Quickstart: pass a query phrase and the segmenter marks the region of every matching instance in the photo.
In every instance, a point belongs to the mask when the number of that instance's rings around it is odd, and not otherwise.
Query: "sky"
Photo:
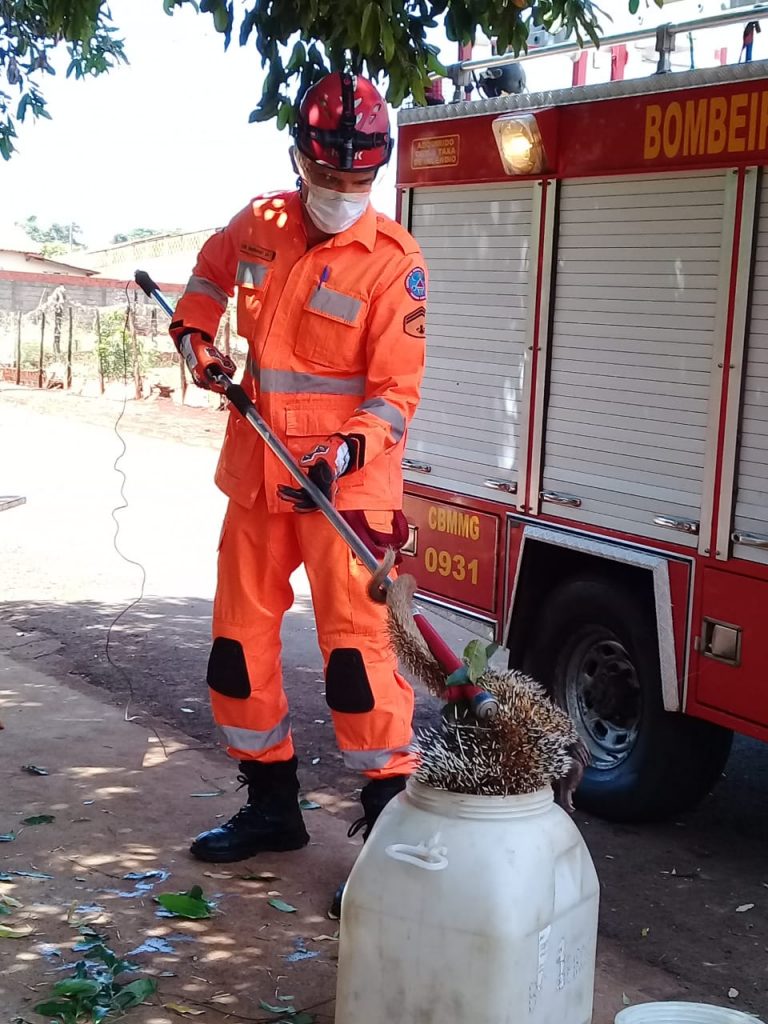
[[[263,74],[254,42],[242,49],[235,40],[227,52],[208,15],[197,15],[189,4],[177,9],[172,17],[163,13],[161,0],[111,0],[111,10],[125,42],[130,63],[92,80],[65,79],[66,53],[58,63],[59,73],[43,82],[52,120],[28,121],[19,127],[18,151],[8,164],[0,159],[0,228],[35,214],[42,223],[74,221],[83,228],[83,239],[91,249],[107,245],[114,234],[138,228],[193,230],[221,226],[259,192],[294,186],[288,152],[290,137],[270,124],[248,125],[248,116],[258,102]],[[655,24],[721,10],[723,0],[671,0],[663,13],[646,0],[637,19],[627,17],[627,0],[603,0],[601,7],[615,16],[606,34],[642,23]],[[568,86],[571,75],[569,57],[559,57],[526,64],[530,89]],[[374,205],[385,213],[394,214],[395,159],[374,186]],[[611,54],[605,51],[591,57],[589,80],[607,80]],[[713,62],[714,44],[708,41],[700,46],[700,66]],[[438,36],[446,63],[454,59],[455,45]],[[653,44],[636,74],[652,72]],[[736,25],[729,33],[738,39],[741,30]],[[765,56],[765,45],[754,55]],[[453,87],[446,83],[448,99]]]

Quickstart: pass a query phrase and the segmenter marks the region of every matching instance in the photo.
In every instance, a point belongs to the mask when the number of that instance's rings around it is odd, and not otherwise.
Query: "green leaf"
[[[19,939],[25,938],[32,934],[34,930],[30,925],[25,925],[17,928],[9,926],[0,926],[0,938]]]
[[[281,899],[272,898],[268,900],[269,905],[278,910],[285,913],[296,913],[296,908]]]
[[[387,63],[391,62],[395,53],[395,40],[391,26],[388,21],[384,21],[381,27],[381,34],[384,56]]]
[[[294,1016],[296,1012],[295,1007],[287,1005],[277,1006],[269,1003],[263,1000],[259,1000],[259,1007],[270,1013],[278,1015],[291,1014],[289,1015]]]
[[[499,649],[500,645],[496,642],[489,644],[486,648],[486,658],[488,662]]]
[[[70,1002],[62,1002],[50,1000],[46,1002],[37,1004],[33,1009],[34,1012],[41,1015],[51,1017],[58,1017],[66,1019],[72,1019],[71,1014],[72,1006]]]
[[[285,102],[280,105],[277,121],[277,126],[278,130],[283,130],[290,122],[292,114],[292,104]]]
[[[33,826],[55,822],[55,815],[44,814],[33,816],[23,819],[22,823],[29,826]]]
[[[177,916],[192,919],[202,919],[211,917],[211,904],[202,897],[202,890],[199,886],[195,886],[188,892],[158,894],[155,899],[158,903],[171,913]]]
[[[53,986],[53,994],[56,996],[92,996],[98,994],[102,987],[98,981],[87,979],[75,979],[62,980]]]
[[[112,999],[115,1008],[122,1009],[138,1005],[157,991],[157,983],[154,979],[142,978],[121,987],[117,994]]]
[[[467,667],[469,677],[472,683],[476,683],[479,678],[487,670],[487,660],[486,647],[485,642],[479,639],[474,639],[466,647],[464,651],[463,657]]]
[[[373,52],[376,46],[379,25],[378,20],[378,6],[370,1],[365,8],[363,13],[361,27],[361,48],[363,52],[367,54]]]
[[[7,916],[12,914],[12,909],[8,906],[0,902],[0,916]]]
[[[629,13],[633,15],[637,14],[639,9],[639,0],[629,0]]]

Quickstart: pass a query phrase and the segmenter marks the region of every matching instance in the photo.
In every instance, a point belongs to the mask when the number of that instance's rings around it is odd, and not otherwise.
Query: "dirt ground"
[[[185,855],[187,837],[238,805],[229,764],[217,749],[203,686],[213,577],[204,566],[192,579],[186,530],[170,528],[188,516],[190,532],[218,530],[212,516],[218,497],[164,489],[173,475],[211,471],[226,419],[220,412],[178,407],[164,400],[127,404],[119,423],[133,457],[127,492],[139,521],[127,534],[150,571],[143,598],[136,605],[136,570],[100,555],[91,565],[91,550],[107,538],[115,487],[93,469],[121,411],[121,403],[7,389],[0,397],[0,437],[13,439],[0,460],[0,490],[8,490],[17,479],[31,492],[29,505],[0,515],[0,561],[2,579],[0,651],[9,655],[11,669],[40,670],[61,684],[95,685],[99,701],[111,701],[120,711],[102,705],[98,715],[122,736],[137,730],[148,744],[145,719],[119,730],[128,698],[133,712],[146,713],[180,745],[163,770],[178,772],[173,785],[138,791],[143,782],[136,776],[129,802],[113,794],[118,813],[166,867],[174,857],[174,890],[203,877]],[[601,878],[601,976],[595,1024],[608,1024],[626,998],[675,998],[710,1001],[768,1016],[768,751],[759,744],[738,738],[724,781],[698,810],[670,824],[640,827],[613,825],[576,813]],[[342,863],[351,863],[357,847],[345,840],[343,824],[357,817],[357,778],[344,770],[335,748],[322,692],[322,672],[315,646],[308,593],[296,584],[297,600],[285,628],[285,673],[305,791],[324,808],[312,813],[313,834],[328,835],[328,845],[288,857],[297,867],[293,889],[284,888],[289,902],[302,885],[310,915],[301,934],[306,939],[334,928],[316,919]],[[0,870],[20,853],[71,887],[53,894],[59,905],[76,898],[77,877],[38,847],[47,826],[39,826],[0,850]],[[46,509],[77,476],[77,522],[93,513],[82,538],[55,544],[43,537]],[[332,961],[324,955],[292,965],[312,979],[300,991],[304,1007],[332,997]],[[238,953],[221,976],[222,992],[242,983],[245,1017],[259,1017],[258,998],[270,999],[269,987],[256,998],[248,972],[253,956]],[[24,784],[10,812],[0,817],[0,833],[13,827],[17,817],[49,809],[31,799],[53,780],[16,775],[13,767],[14,790]],[[140,943],[153,916],[147,900],[113,898],[109,909],[144,907],[144,916],[118,927]],[[89,862],[115,873],[132,871],[133,860],[109,848],[109,831]],[[168,802],[168,792],[198,792],[200,773],[226,792],[221,797]],[[78,857],[89,850],[73,820],[55,839]],[[48,963],[32,950],[26,962],[16,946],[12,958],[26,964],[37,985]],[[60,756],[61,785],[70,785],[86,761]],[[232,892],[266,914],[264,895],[232,881]],[[1,761],[12,766],[40,757],[27,730],[21,754]],[[48,583],[39,566],[53,558],[61,562],[60,578]],[[232,935],[236,914],[216,919],[216,934]],[[419,697],[417,721],[429,719],[434,705]],[[71,593],[62,593],[63,574],[83,577]],[[151,516],[163,526],[163,552],[150,526]],[[281,930],[279,957],[297,934]],[[461,645],[443,621],[437,623],[458,650]],[[162,574],[153,568],[161,555],[169,561]],[[112,637],[111,659],[105,655],[105,635]],[[286,926],[267,915],[271,931]],[[97,758],[91,768],[115,771]],[[316,872],[317,885],[297,880]],[[158,805],[147,814],[147,791]],[[57,792],[58,798],[71,805],[72,793]],[[314,971],[328,960],[330,975]],[[186,959],[188,946],[181,944],[177,955]],[[219,1020],[209,1008],[202,1020]],[[145,1024],[166,1020],[155,1013]],[[300,986],[293,976],[287,993]]]

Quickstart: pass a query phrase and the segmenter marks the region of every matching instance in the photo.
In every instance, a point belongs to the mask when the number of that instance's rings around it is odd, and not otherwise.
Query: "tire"
[[[544,685],[555,701],[569,712],[592,754],[592,765],[587,769],[574,801],[579,808],[613,821],[659,821],[693,807],[709,792],[721,775],[730,751],[733,732],[704,721],[664,710],[662,696],[654,615],[645,602],[621,585],[602,578],[567,580],[549,595],[530,631],[535,640],[524,657],[524,670]]]

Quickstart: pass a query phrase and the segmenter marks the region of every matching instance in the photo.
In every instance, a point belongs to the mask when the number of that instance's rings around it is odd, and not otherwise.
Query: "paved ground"
[[[94,717],[120,724],[130,700],[129,716],[140,715],[132,730],[142,733],[151,715],[157,730],[175,729],[191,748],[174,763],[174,792],[198,792],[201,770],[228,790],[221,807],[235,807],[237,799],[226,784],[230,768],[216,749],[203,686],[216,539],[224,502],[210,481],[225,418],[212,410],[179,409],[164,401],[129,403],[120,423],[128,449],[121,461],[128,507],[115,514],[120,526],[117,544],[130,563],[115,551],[113,510],[122,504],[120,475],[112,468],[124,447],[113,430],[122,404],[52,393],[17,392],[11,388],[0,394],[0,492],[26,494],[27,504],[0,516],[0,624],[5,625],[0,642],[15,666],[34,666],[60,681],[83,679],[99,687],[100,699],[114,702],[121,711],[103,710]],[[698,811],[671,825],[634,828],[576,816],[596,862],[603,888],[601,920],[603,975],[613,992],[601,1006],[599,1024],[612,1020],[618,983],[634,993],[709,1000],[768,1015],[768,814],[768,748],[740,739],[723,783]],[[305,578],[296,574],[296,602],[285,623],[285,670],[305,788],[346,821],[355,817],[357,779],[342,770],[328,722]],[[163,828],[162,856],[182,857],[185,837],[220,813],[213,798],[170,808],[162,787],[151,787]],[[355,856],[338,822],[329,821],[333,858]],[[150,842],[141,820],[145,802],[134,795],[131,828]],[[68,779],[80,762],[63,756],[62,771]],[[421,720],[433,713],[429,701],[420,701]],[[206,761],[205,769],[189,767],[191,754]],[[447,630],[458,649],[468,636]],[[41,780],[19,774],[26,787]],[[43,828],[24,833],[30,844]],[[121,808],[123,799],[118,791],[111,799]],[[327,977],[320,987],[332,996]],[[0,820],[0,833],[14,825]]]

